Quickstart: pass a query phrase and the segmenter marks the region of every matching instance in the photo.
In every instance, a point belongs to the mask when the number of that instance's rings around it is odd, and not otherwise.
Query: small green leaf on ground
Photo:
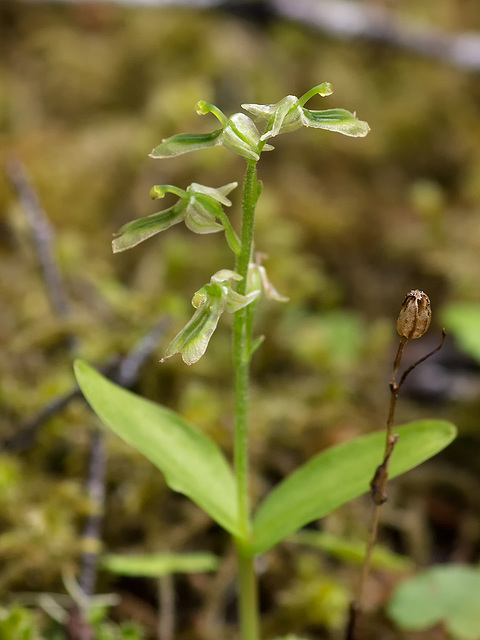
[[[395,591],[387,610],[388,614],[400,628],[409,631],[425,630],[441,622],[445,624],[447,630],[455,640],[480,640],[480,570],[474,567],[459,565],[448,565],[429,569],[402,583]]]
[[[357,564],[361,564],[364,562],[366,547],[365,541],[357,540],[350,540],[325,532],[309,530],[305,530],[297,533],[290,540],[295,543],[312,546],[321,550],[341,560]],[[385,547],[377,545],[373,551],[372,562],[372,568],[394,571],[406,571],[411,570],[414,566],[413,562],[407,557],[397,554]]]
[[[194,573],[215,571],[218,567],[220,561],[214,554],[206,553],[186,553],[182,554],[170,553],[162,553],[135,555],[119,554],[109,554],[104,556],[101,561],[102,567],[115,574],[142,577],[158,577],[176,573]]]

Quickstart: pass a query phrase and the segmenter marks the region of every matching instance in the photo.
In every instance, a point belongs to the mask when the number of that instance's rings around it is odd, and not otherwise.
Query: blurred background
[[[480,539],[480,442],[477,425],[480,406],[480,1],[312,0],[149,2],[26,1],[2,0],[0,12],[0,588],[2,638],[88,638],[74,608],[75,578],[88,591],[117,596],[98,603],[97,638],[140,638],[139,626],[147,639],[223,640],[236,637],[235,565],[228,537],[188,500],[168,490],[157,469],[112,435],[100,436],[96,419],[74,391],[72,360],[81,356],[135,390],[176,410],[214,438],[231,458],[232,408],[229,318],[223,318],[204,358],[190,369],[177,358],[158,364],[167,344],[192,315],[191,296],[219,269],[232,267],[231,254],[220,236],[194,236],[182,224],[125,253],[111,254],[111,237],[126,222],[162,209],[148,197],[154,183],[185,187],[193,181],[215,187],[243,177],[244,161],[221,147],[162,161],[147,156],[162,139],[179,132],[206,132],[217,128],[212,116],[200,118],[194,111],[199,98],[215,104],[227,114],[239,111],[241,103],[275,103],[287,94],[301,95],[316,84],[330,80],[335,94],[309,102],[311,109],[339,107],[354,111],[372,127],[366,139],[354,139],[319,130],[301,130],[275,139],[275,152],[263,156],[258,170],[265,187],[257,212],[256,242],[272,283],[291,302],[261,304],[257,330],[266,340],[254,358],[251,403],[252,492],[255,500],[309,457],[327,447],[384,426],[388,409],[390,372],[397,344],[396,317],[409,289],[425,290],[432,301],[433,323],[426,337],[407,346],[405,365],[438,345],[444,324],[449,332],[442,351],[413,375],[398,404],[397,422],[433,416],[456,422],[461,435],[445,453],[393,482],[383,515],[382,544],[405,557],[400,571],[389,566],[374,571],[369,589],[366,638],[444,638],[442,627],[416,633],[403,632],[384,612],[394,588],[412,568],[457,561],[477,564]],[[370,513],[368,500],[362,497],[310,528],[334,536],[337,552],[288,541],[259,560],[261,603],[265,638],[293,632],[315,639],[340,639],[359,569],[352,558],[341,554],[339,540],[365,541]],[[223,558],[219,572],[149,578],[116,576],[101,569],[94,587],[96,547],[85,547],[85,536],[100,539],[109,552],[209,551]],[[236,189],[230,219],[238,229],[240,194]],[[93,508],[92,501],[106,510],[102,525]],[[34,635],[13,635],[23,626]]]

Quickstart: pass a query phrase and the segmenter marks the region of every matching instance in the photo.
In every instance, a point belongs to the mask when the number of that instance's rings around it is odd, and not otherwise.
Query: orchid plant
[[[326,97],[332,93],[332,86],[325,81],[298,98],[290,95],[271,105],[244,104],[242,108],[251,115],[236,113],[228,117],[216,106],[204,101],[198,103],[197,114],[213,114],[221,126],[207,134],[179,134],[165,139],[150,154],[152,158],[163,159],[220,145],[245,158],[241,227],[237,235],[224,209],[232,204],[228,197],[238,185],[234,182],[215,188],[194,183],[184,189],[170,185],[157,185],[149,192],[152,198],[161,200],[168,192],[178,197],[176,204],[160,212],[124,225],[113,242],[113,250],[120,253],[183,221],[192,232],[202,234],[223,232],[232,254],[233,264],[219,269],[193,297],[194,316],[167,347],[163,360],[179,353],[186,364],[191,365],[202,357],[224,311],[233,313],[233,366],[235,399],[234,414],[235,422],[233,468],[215,442],[170,409],[138,397],[110,382],[83,361],[75,364],[77,379],[86,398],[104,423],[127,442],[145,455],[162,471],[169,487],[191,498],[231,535],[237,549],[240,637],[244,640],[257,640],[260,636],[255,558],[312,521],[324,516],[349,500],[367,491],[372,473],[383,456],[383,432],[374,433],[321,452],[277,485],[253,512],[249,492],[248,421],[248,394],[250,361],[263,340],[253,335],[256,307],[264,297],[279,302],[287,302],[287,298],[279,294],[269,280],[260,254],[254,254],[254,220],[262,185],[257,176],[257,165],[263,152],[274,150],[270,142],[278,135],[304,127],[323,129],[354,137],[367,136],[369,125],[345,109],[309,110],[304,105],[315,96]],[[435,454],[454,438],[454,428],[446,422],[425,420],[405,425],[391,462],[390,477],[400,474]]]

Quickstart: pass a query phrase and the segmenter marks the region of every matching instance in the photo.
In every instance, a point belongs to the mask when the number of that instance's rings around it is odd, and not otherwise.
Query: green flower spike
[[[185,190],[169,185],[158,185],[153,187],[150,192],[152,199],[163,198],[166,193],[173,193],[179,197],[179,201],[171,207],[163,211],[138,220],[132,221],[123,226],[112,243],[114,252],[120,252],[133,247],[156,234],[174,225],[184,221],[187,227],[196,233],[203,234],[225,231],[227,242],[236,255],[240,252],[240,242],[221,206],[231,206],[231,201],[226,197],[239,183],[234,182],[217,188],[213,188],[193,183]]]
[[[303,126],[326,129],[355,137],[365,137],[370,129],[367,123],[357,119],[355,114],[343,109],[334,109],[315,111],[304,108],[304,104],[314,95],[327,96],[334,92],[330,83],[326,82],[314,87],[300,98],[292,95],[287,96],[276,104],[272,105],[242,104],[242,108],[257,117],[267,121],[266,129],[259,140],[264,141],[279,134],[295,130]]]
[[[181,134],[172,136],[162,141],[162,143],[153,150],[150,156],[154,158],[166,158],[201,149],[219,145],[223,145],[238,154],[248,159],[258,161],[262,150],[273,150],[272,146],[261,140],[260,135],[253,121],[246,114],[236,113],[229,118],[216,106],[204,101],[199,101],[197,105],[197,113],[202,116],[211,113],[222,123],[222,128],[207,134]]]
[[[175,354],[180,353],[184,362],[188,365],[195,363],[203,356],[213,333],[217,326],[221,314],[225,311],[233,313],[254,301],[260,295],[260,290],[254,290],[245,295],[238,294],[232,287],[231,280],[237,281],[243,279],[236,272],[225,269],[214,274],[209,283],[204,286],[193,295],[192,304],[196,310],[190,321],[172,341],[169,345],[161,362]]]

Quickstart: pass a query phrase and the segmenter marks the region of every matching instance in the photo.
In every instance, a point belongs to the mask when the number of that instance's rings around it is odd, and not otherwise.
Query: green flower
[[[225,310],[233,313],[254,301],[260,295],[260,290],[254,290],[245,295],[238,294],[232,287],[231,280],[237,281],[243,279],[240,275],[233,271],[225,269],[214,274],[209,283],[204,286],[193,295],[192,304],[196,311],[189,322],[170,343],[161,362],[175,354],[180,353],[184,362],[188,365],[195,363],[203,356],[221,315]]]
[[[303,126],[326,129],[355,137],[364,137],[370,129],[366,122],[358,120],[355,114],[343,109],[332,109],[320,111],[308,110],[303,106],[313,95],[328,96],[333,92],[331,84],[326,82],[314,87],[300,98],[292,95],[287,96],[275,105],[242,104],[242,108],[259,118],[267,121],[266,129],[259,140],[263,141],[283,133],[295,130]]]
[[[240,113],[236,113],[229,119],[222,132],[222,144],[236,153],[248,159],[258,161],[262,148],[268,150],[272,149],[271,145],[260,145],[260,135],[253,121],[247,115]]]
[[[258,161],[262,151],[273,150],[272,146],[265,143],[269,138],[304,126],[332,130],[349,136],[364,137],[370,129],[366,122],[358,120],[355,114],[343,109],[332,109],[319,111],[304,109],[304,105],[313,95],[328,96],[333,92],[331,84],[326,82],[314,87],[300,98],[290,95],[273,105],[245,104],[241,106],[256,117],[267,121],[266,129],[261,136],[253,121],[246,114],[236,113],[229,118],[216,106],[204,101],[199,101],[197,105],[197,113],[201,115],[212,113],[221,122],[221,128],[207,134],[177,134],[166,139],[149,154],[154,158],[166,158],[201,149],[221,145],[250,160]]]
[[[150,156],[154,158],[165,158],[180,155],[184,153],[214,146],[223,145],[238,154],[248,159],[258,161],[262,150],[273,150],[272,146],[261,140],[260,135],[253,121],[246,114],[236,113],[229,118],[216,106],[201,100],[197,105],[197,113],[202,116],[211,113],[222,123],[222,128],[206,134],[180,134],[172,136],[166,139],[151,152]]]
[[[122,227],[112,243],[114,252],[120,252],[135,246],[141,242],[166,229],[183,221],[190,230],[200,234],[214,233],[220,231],[225,231],[228,244],[237,255],[240,251],[240,242],[221,206],[231,206],[231,201],[226,197],[239,183],[235,182],[217,188],[213,188],[193,183],[185,190],[169,185],[157,185],[151,189],[150,194],[153,199],[162,198],[168,193],[173,193],[179,197],[178,203],[161,212],[128,223]]]

